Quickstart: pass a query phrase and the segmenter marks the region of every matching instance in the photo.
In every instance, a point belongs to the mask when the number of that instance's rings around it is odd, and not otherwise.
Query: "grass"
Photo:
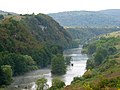
[[[0,90],[7,90],[4,88],[0,88]]]
[[[86,78],[82,81],[79,80],[79,79],[74,82],[70,85],[66,87],[62,90],[120,90],[120,79],[119,81],[120,77],[120,31],[116,32],[115,32],[104,35],[104,37],[108,38],[109,39],[104,42],[100,42],[100,45],[105,45],[109,44],[114,46],[115,48],[116,46],[117,52],[115,54],[109,55],[109,57],[100,65],[91,70],[91,77],[89,78],[84,77]],[[111,38],[112,37],[114,38]],[[106,43],[108,44],[105,44]],[[89,73],[88,74],[89,76]]]

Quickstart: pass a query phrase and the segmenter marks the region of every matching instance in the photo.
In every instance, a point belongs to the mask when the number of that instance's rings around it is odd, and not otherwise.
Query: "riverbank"
[[[64,52],[64,56],[71,56],[71,62],[73,65],[74,66],[69,66],[67,67],[67,71],[65,75],[57,76],[52,76],[51,74],[51,70],[47,68],[46,69],[42,69],[30,72],[27,73],[21,76],[14,77],[14,82],[7,88],[10,90],[10,89],[12,90],[25,89],[26,87],[30,88],[34,86],[34,83],[31,87],[31,83],[35,82],[38,79],[42,77],[45,77],[47,79],[47,83],[50,87],[52,83],[52,79],[57,77],[58,78],[65,82],[66,85],[70,85],[72,80],[73,80],[73,77],[80,76],[82,76],[86,70],[85,71],[86,65],[86,63],[88,58],[86,54],[81,54],[82,46],[78,47],[80,48],[76,48],[65,50]],[[20,87],[15,88],[16,85]],[[33,88],[32,90],[34,90]]]
[[[103,37],[98,40],[94,40],[89,43],[85,48],[87,52],[91,57],[87,60],[86,68],[87,70],[82,77],[77,77],[73,80],[71,85],[67,86],[61,90],[119,90],[120,88],[120,37]]]

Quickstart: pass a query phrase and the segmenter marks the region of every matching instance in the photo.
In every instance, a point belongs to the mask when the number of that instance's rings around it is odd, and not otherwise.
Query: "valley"
[[[44,90],[45,85],[48,85],[47,90],[119,90],[120,88],[120,31],[120,16],[119,9],[109,9],[111,10],[91,11],[71,11],[58,13],[44,14],[39,13],[38,15],[32,14],[19,14],[1,11],[0,12],[0,72],[0,90],[19,90],[23,89],[28,90],[26,89],[37,90]]]

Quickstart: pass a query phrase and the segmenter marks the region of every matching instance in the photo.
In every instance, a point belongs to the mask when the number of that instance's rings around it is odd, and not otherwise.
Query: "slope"
[[[42,68],[50,66],[52,57],[57,54],[62,54],[64,48],[68,48],[70,46],[72,38],[71,37],[65,30],[62,26],[61,26],[54,20],[50,17],[46,15],[42,14],[34,15],[35,14],[29,15],[14,15],[10,14],[12,15],[4,15],[3,14],[4,18],[1,18],[0,23],[0,87],[3,85],[9,85],[12,81],[12,73],[13,75],[14,76],[23,74],[26,72],[40,68]]]
[[[114,37],[114,33],[110,33],[110,34],[106,36],[102,36],[99,40],[94,40],[89,43],[90,44],[84,45],[85,52],[86,50],[88,55],[89,53],[90,58],[88,59],[86,68],[87,70],[82,77],[75,77],[71,84],[71,85],[65,87],[63,90],[119,90],[120,88],[120,52],[120,37],[118,35]],[[117,31],[116,33],[118,33]]]
[[[111,9],[109,10],[93,11],[74,11],[64,12],[56,13],[48,14],[52,17],[62,25],[64,26],[68,33],[70,33],[72,37],[73,38],[79,42],[82,43],[84,43],[90,39],[95,37],[101,34],[104,34],[116,31],[119,31],[120,29],[120,25],[119,21],[120,21],[119,15],[120,15],[119,11],[120,11],[119,9]]]
[[[107,10],[103,11],[77,11],[63,12],[50,14],[48,14],[52,17],[62,25],[65,26],[78,26],[82,27],[86,26],[90,27],[94,27],[99,26],[97,27],[102,26],[116,26],[120,25],[119,22],[120,21],[119,18],[119,10]],[[114,11],[114,16],[113,14]]]

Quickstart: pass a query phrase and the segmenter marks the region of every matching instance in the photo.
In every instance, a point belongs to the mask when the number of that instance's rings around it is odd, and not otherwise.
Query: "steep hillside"
[[[1,18],[0,23],[0,87],[5,85],[9,85],[12,81],[12,76],[20,75],[32,70],[37,70],[35,69],[47,67],[51,65],[51,61],[53,57],[54,56],[58,54],[58,53],[62,55],[63,51],[63,49],[67,48],[70,46],[72,39],[70,35],[66,32],[64,28],[57,23],[57,22],[47,15],[41,14],[36,15],[32,14],[33,15],[5,15],[4,18]]]
[[[69,44],[72,38],[71,37],[65,30],[62,26],[61,26],[54,20],[50,17],[46,15],[40,14],[39,14],[35,16],[34,15],[30,16],[25,16],[27,17],[22,20],[22,21],[28,25],[26,26],[30,26],[29,27],[30,32],[34,35],[34,38],[35,36],[37,40],[43,43],[46,42],[44,43],[57,44],[64,47]]]
[[[84,44],[85,43],[91,39],[96,37],[97,36],[102,35],[100,34],[105,34],[116,31],[119,31],[120,29],[116,27],[67,27],[66,30],[72,37],[73,39],[77,40],[80,44]]]
[[[88,53],[86,54],[89,54],[89,59],[88,59],[86,68],[87,70],[84,74],[83,76],[79,77],[75,77],[71,84],[72,85],[67,86],[63,89],[61,90],[119,90],[120,88],[120,37],[118,36],[110,36],[113,34],[109,34],[110,37],[105,37],[107,36],[102,37],[98,40],[94,40],[90,42],[90,43],[83,46],[84,47],[84,51]]]
[[[28,44],[28,46],[29,46],[33,45],[34,47],[34,43],[38,43],[43,44],[47,43],[61,45],[59,46],[68,47],[66,46],[70,43],[71,39],[70,35],[62,28],[64,27],[62,27],[50,17],[47,16],[42,14],[37,14],[39,15],[29,15],[19,16],[15,16],[8,18],[3,19],[1,22],[0,27],[1,33],[0,33],[1,38],[0,38],[2,42],[2,39],[2,38],[6,39],[4,40],[3,41],[10,39],[14,42],[15,40],[15,44],[17,44],[16,42],[23,44]],[[3,45],[5,48],[7,47]],[[17,46],[22,46],[20,45],[19,45]]]
[[[103,26],[120,26],[119,20],[120,22],[119,14],[119,10],[106,10],[104,11],[77,11],[63,12],[50,14],[48,14],[52,17],[62,25],[65,26],[78,26],[82,27],[86,26],[90,27]],[[114,11],[114,15],[113,13]]]
[[[92,38],[101,34],[105,34],[111,32],[117,31],[120,30],[120,10],[115,9],[111,9],[111,10],[94,11],[77,11],[63,12],[50,14],[48,14],[52,17],[62,25],[66,28],[67,31],[71,34],[72,38],[76,39],[78,42],[83,43],[87,41]]]

